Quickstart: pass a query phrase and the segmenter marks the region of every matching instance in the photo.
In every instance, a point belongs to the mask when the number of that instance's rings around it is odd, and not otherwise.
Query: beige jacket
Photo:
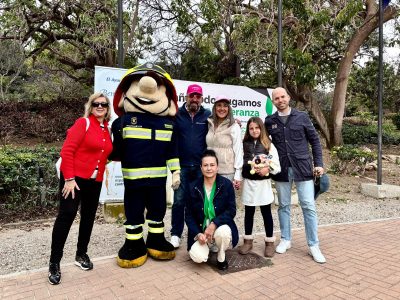
[[[223,175],[234,174],[234,180],[242,180],[241,172],[243,164],[243,146],[240,126],[236,123],[229,127],[229,120],[227,119],[222,122],[216,129],[213,122],[209,117],[208,122],[208,133],[206,137],[207,148],[215,151],[219,162],[219,174]]]

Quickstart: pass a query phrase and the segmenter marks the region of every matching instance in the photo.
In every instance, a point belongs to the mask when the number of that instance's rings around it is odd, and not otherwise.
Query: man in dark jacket
[[[211,114],[210,110],[206,109],[201,105],[203,100],[203,92],[201,86],[193,84],[188,86],[186,98],[186,103],[180,107],[176,118],[174,130],[174,137],[177,141],[178,145],[179,157],[181,170],[180,177],[181,182],[179,187],[174,193],[174,200],[172,208],[171,225],[171,244],[177,249],[180,245],[181,236],[184,228],[184,211],[186,199],[188,196],[190,185],[196,180],[201,177],[200,162],[201,164],[201,157],[206,148],[206,137],[208,130],[208,126],[207,119]]]
[[[318,231],[317,233],[318,220],[315,206],[313,176],[324,174],[321,144],[317,133],[307,114],[294,109],[289,106],[290,98],[287,92],[284,88],[278,87],[272,92],[273,104],[277,107],[277,112],[265,118],[265,127],[278,151],[281,167],[281,172],[273,177],[278,194],[279,205],[278,214],[280,223],[281,235],[281,240],[276,249],[276,253],[285,253],[291,246],[291,226],[290,222],[291,206],[291,188],[294,180],[296,187],[300,204],[303,212],[306,236],[310,254],[316,262],[325,264],[326,260],[319,248]],[[312,159],[309,150],[309,145],[311,145],[312,155]]]
[[[238,231],[234,219],[236,212],[236,206],[234,189],[231,181],[217,174],[218,170],[218,160],[213,150],[206,150],[203,155],[201,162],[201,169],[203,176],[197,180],[190,190],[190,196],[186,205],[186,216],[185,218],[188,229],[188,248],[189,254],[193,261],[197,263],[207,262],[210,248],[215,243],[218,252],[217,257],[217,267],[221,270],[225,270],[229,267],[225,255],[225,251],[238,243]]]

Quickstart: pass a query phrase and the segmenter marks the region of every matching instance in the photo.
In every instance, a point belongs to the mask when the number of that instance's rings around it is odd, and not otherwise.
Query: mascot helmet
[[[119,106],[120,101],[122,96],[128,89],[130,85],[133,81],[138,79],[149,74],[156,74],[161,81],[166,87],[166,91],[169,101],[173,101],[177,111],[178,107],[178,102],[176,90],[171,77],[164,69],[157,65],[147,62],[147,63],[140,65],[134,67],[130,69],[125,73],[120,82],[115,92],[113,100],[113,104],[114,112],[119,116],[123,115],[123,110]]]

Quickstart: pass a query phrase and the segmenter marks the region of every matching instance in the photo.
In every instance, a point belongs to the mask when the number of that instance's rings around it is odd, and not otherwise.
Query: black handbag
[[[319,195],[329,190],[330,185],[330,181],[328,175],[325,173],[320,176],[314,176],[314,199],[316,200]]]

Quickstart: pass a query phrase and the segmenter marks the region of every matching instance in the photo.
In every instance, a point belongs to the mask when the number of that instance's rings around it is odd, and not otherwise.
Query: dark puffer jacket
[[[224,177],[217,175],[216,182],[216,189],[213,201],[215,213],[215,218],[211,221],[219,227],[219,226],[227,224],[231,229],[232,233],[232,246],[234,247],[237,245],[239,237],[237,227],[234,221],[234,218],[236,214],[236,208],[235,195],[232,182]],[[202,176],[190,189],[190,196],[185,208],[185,218],[188,229],[188,249],[189,251],[194,242],[196,235],[203,232],[202,228],[204,220],[204,180]]]
[[[256,173],[254,174],[250,174],[251,166],[248,162],[248,161],[252,161],[255,156],[257,155],[264,154],[268,155],[268,150],[263,146],[259,140],[255,140],[257,141],[247,141],[243,142],[243,146],[244,158],[243,163],[242,174],[243,178],[245,178],[253,180],[262,180],[270,178],[270,176],[261,176]]]

